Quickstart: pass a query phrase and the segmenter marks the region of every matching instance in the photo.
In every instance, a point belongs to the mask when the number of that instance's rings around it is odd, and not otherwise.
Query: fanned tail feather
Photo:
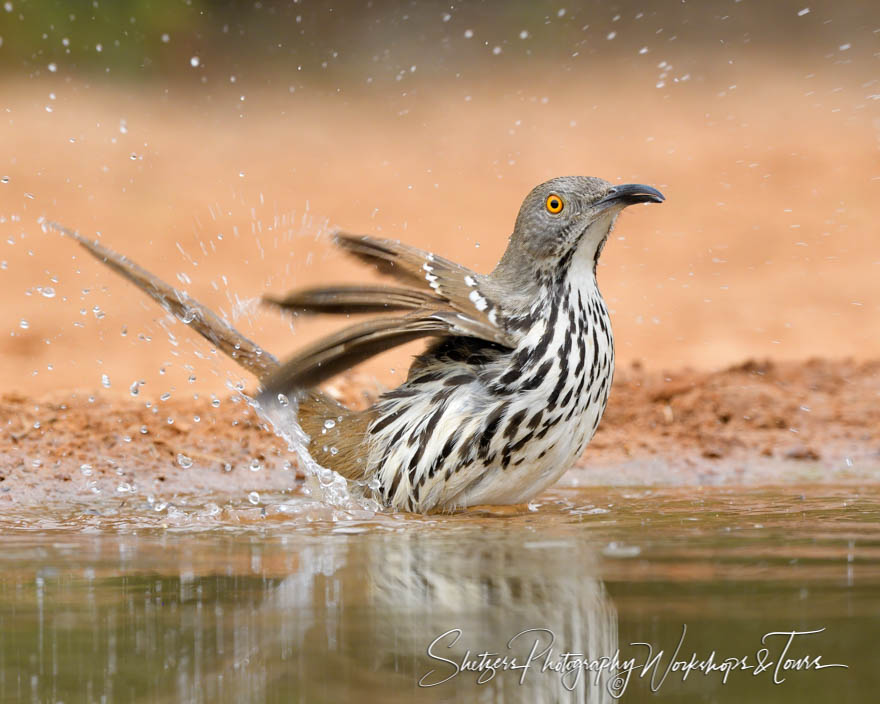
[[[130,281],[164,308],[201,335],[217,348],[259,379],[263,379],[276,371],[281,366],[277,358],[243,335],[205,306],[185,293],[164,282],[126,257],[57,223],[48,223],[48,226],[79,242],[91,255]]]

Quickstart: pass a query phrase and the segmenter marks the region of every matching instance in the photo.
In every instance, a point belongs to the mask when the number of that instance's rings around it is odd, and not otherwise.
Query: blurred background
[[[535,184],[557,175],[580,174],[655,185],[668,196],[663,206],[632,208],[623,215],[601,261],[599,281],[612,313],[620,364],[639,360],[649,369],[722,366],[748,358],[877,357],[880,351],[880,4],[871,0],[583,2],[361,2],[158,0],[0,1],[0,385],[34,395],[56,388],[108,389],[125,395],[136,381],[149,393],[218,389],[233,367],[210,358],[209,347],[73,244],[39,225],[44,217],[97,237],[224,314],[250,336],[282,356],[341,322],[285,320],[257,304],[263,293],[368,276],[331,249],[324,236],[332,227],[402,239],[488,272],[501,256],[522,198]],[[371,362],[367,369],[385,383],[399,382],[413,348]]]

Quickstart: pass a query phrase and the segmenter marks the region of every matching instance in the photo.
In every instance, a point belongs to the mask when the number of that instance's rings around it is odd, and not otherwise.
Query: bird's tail
[[[59,224],[50,222],[47,226],[79,242],[90,254],[133,283],[160,305],[209,341],[213,345],[261,380],[265,379],[280,367],[278,359],[242,334],[205,306],[185,293],[168,284],[122,255]]]
[[[122,255],[76,232],[55,223],[46,225],[79,242],[89,253],[128,280],[252,374],[263,384],[282,367],[278,359],[242,334],[205,306],[182,291],[168,284]],[[309,438],[308,449],[315,460],[325,467],[331,467],[350,480],[362,478],[364,470],[360,443],[372,418],[369,414],[352,411],[318,390],[303,385],[283,389],[296,408],[297,421]],[[263,387],[256,397],[265,411],[274,403],[278,393]]]

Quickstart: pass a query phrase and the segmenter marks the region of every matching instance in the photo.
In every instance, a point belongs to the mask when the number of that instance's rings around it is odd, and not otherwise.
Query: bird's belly
[[[526,503],[555,482],[568,470],[583,453],[594,434],[605,405],[601,399],[595,404],[588,404],[582,412],[573,414],[568,420],[563,418],[542,437],[530,440],[506,467],[498,460],[482,470],[480,478],[461,494],[454,503],[458,506],[486,504],[513,504]]]

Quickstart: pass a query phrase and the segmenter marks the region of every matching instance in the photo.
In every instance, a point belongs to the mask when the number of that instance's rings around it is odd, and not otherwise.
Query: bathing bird
[[[125,277],[259,379],[258,403],[289,405],[308,438],[308,452],[322,466],[335,470],[388,508],[414,512],[449,511],[476,504],[524,504],[553,483],[581,456],[597,429],[607,403],[614,369],[614,345],[608,310],[597,285],[597,263],[621,210],[635,204],[664,202],[659,190],[642,184],[614,185],[600,178],[575,176],[552,179],[535,187],[523,200],[504,254],[493,271],[484,275],[442,256],[395,240],[336,232],[332,239],[341,249],[394,280],[394,285],[344,285],[297,290],[281,297],[266,296],[265,303],[292,314],[371,315],[311,345],[282,362],[243,335],[202,304],[102,244],[56,225],[52,226],[77,240],[93,255]],[[368,410],[351,410],[317,388],[322,382],[383,351],[425,337],[429,345],[414,360],[402,385],[383,393]]]

